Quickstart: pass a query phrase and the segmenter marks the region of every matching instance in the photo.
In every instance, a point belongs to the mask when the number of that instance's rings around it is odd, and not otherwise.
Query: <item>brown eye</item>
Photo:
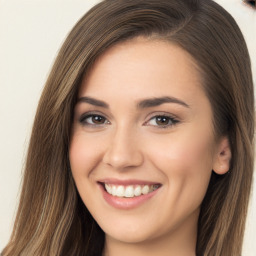
[[[171,127],[180,122],[178,120],[171,116],[162,115],[158,115],[153,117],[152,117],[146,124],[150,126],[154,126],[158,128],[166,128]]]
[[[156,118],[156,124],[161,126],[164,125],[165,126],[169,124],[170,120],[170,118],[168,117],[163,116],[159,116],[157,117]]]
[[[80,119],[80,123],[83,125],[91,126],[95,126],[100,125],[109,124],[108,120],[104,117],[100,115],[92,114],[87,115],[89,114],[85,115],[83,115]]]
[[[95,115],[96,116],[92,116],[91,118],[93,123],[98,124],[104,124],[106,120],[104,117]]]

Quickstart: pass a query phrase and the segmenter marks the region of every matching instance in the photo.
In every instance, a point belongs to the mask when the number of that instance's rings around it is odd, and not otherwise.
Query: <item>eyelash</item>
[[[157,122],[157,118],[159,118],[163,119],[163,118],[167,120],[168,124],[164,125],[153,125],[151,126],[156,126],[161,129],[171,128],[172,127],[179,123],[179,120],[176,118],[170,115],[166,114],[160,114],[153,116],[149,119],[150,120],[146,122],[147,125],[150,121],[155,120],[155,122]]]
[[[170,128],[179,123],[180,121],[176,118],[168,114],[160,114],[152,116],[147,122],[143,123],[148,126],[154,126],[159,128],[162,129]],[[99,127],[99,128],[105,125],[109,125],[110,123],[107,119],[107,118],[100,114],[96,113],[85,113],[80,117],[79,122],[84,126],[95,127],[95,128]],[[149,122],[152,122],[150,121],[155,120],[155,122],[157,122],[157,118],[162,118],[166,119],[167,122],[168,120],[168,124],[164,125],[150,125]],[[95,124],[91,119],[89,124],[88,120],[90,118],[97,118],[95,117],[103,119],[104,123],[100,124]]]
[[[80,117],[79,122],[84,126],[100,127],[106,124],[104,123],[107,121],[107,124],[111,124],[110,123],[109,121],[106,120],[108,119],[103,116],[103,115],[95,113],[86,113],[84,114]],[[105,120],[103,124],[99,124],[87,123],[89,122],[85,120],[88,120],[90,118],[94,118],[92,117],[96,118],[94,117],[99,117],[103,119],[104,120]]]

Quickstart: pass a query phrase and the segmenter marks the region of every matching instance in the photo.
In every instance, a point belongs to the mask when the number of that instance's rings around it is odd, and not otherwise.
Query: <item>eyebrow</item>
[[[96,98],[86,97],[80,97],[77,102],[77,103],[84,102],[82,103],[87,103],[92,105],[101,107],[105,108],[109,108],[109,105],[103,101],[95,99]]]
[[[153,98],[143,100],[138,103],[137,107],[141,109],[153,107],[161,105],[165,103],[173,103],[181,105],[185,107],[189,108],[189,105],[187,104],[183,101],[174,97],[173,97],[165,96],[167,97]]]
[[[138,101],[137,107],[138,109],[142,109],[159,106],[165,103],[173,103],[181,105],[187,108],[190,106],[183,101],[174,97],[164,96],[166,97],[157,97],[153,98],[145,99],[139,102]],[[77,102],[77,103],[84,102],[82,103],[87,103],[92,105],[105,108],[109,108],[109,105],[103,101],[90,97],[80,97]]]

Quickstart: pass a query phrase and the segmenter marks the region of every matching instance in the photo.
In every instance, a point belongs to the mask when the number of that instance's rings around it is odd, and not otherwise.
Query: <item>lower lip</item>
[[[137,196],[130,198],[120,197],[114,196],[106,192],[102,185],[99,185],[102,191],[103,195],[103,197],[109,205],[113,206],[114,208],[128,210],[128,209],[132,209],[138,207],[150,199],[158,193],[159,188],[150,193],[145,195]]]

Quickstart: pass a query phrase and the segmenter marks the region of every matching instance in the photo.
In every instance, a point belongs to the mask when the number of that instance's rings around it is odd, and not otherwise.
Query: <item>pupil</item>
[[[157,117],[157,122],[156,120],[157,124],[162,125],[167,125],[169,123],[169,119],[165,117]]]
[[[104,118],[100,116],[93,116],[92,118],[94,123],[100,124],[104,123]]]

